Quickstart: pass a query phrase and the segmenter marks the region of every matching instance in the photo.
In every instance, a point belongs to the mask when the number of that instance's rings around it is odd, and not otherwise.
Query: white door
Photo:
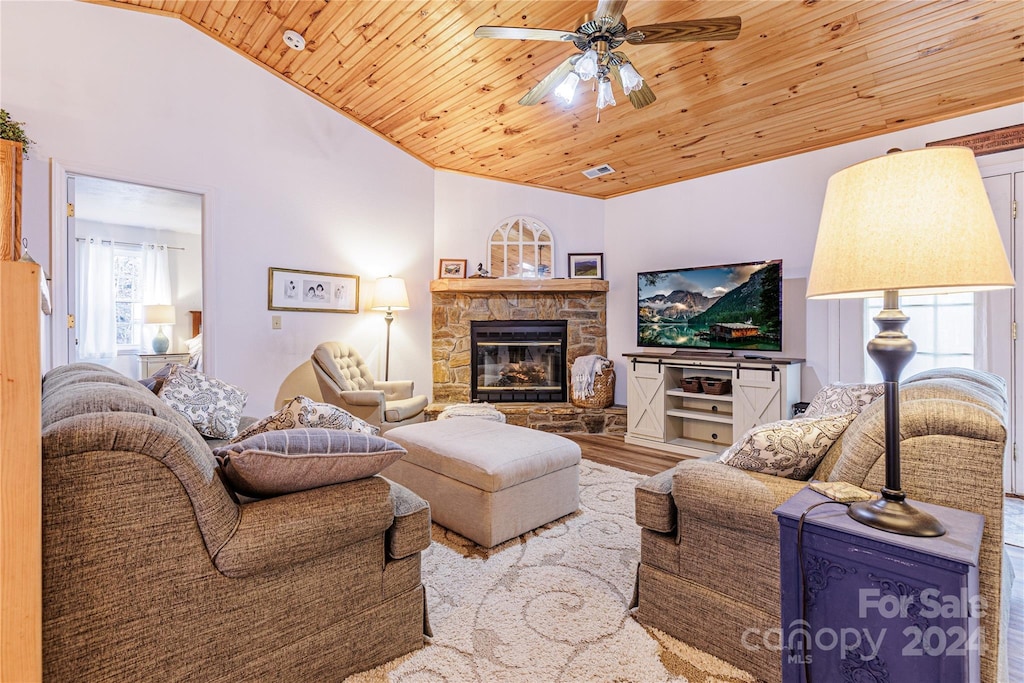
[[[988,340],[985,346],[989,356],[983,363],[984,367],[1007,379],[1010,417],[1004,472],[1004,485],[1007,492],[1024,494],[1024,461],[1018,453],[1018,435],[1024,434],[1024,380],[1019,374],[1024,366],[1024,345],[1017,342],[1016,337],[1024,333],[1024,329],[1018,329],[1018,322],[1024,322],[1024,297],[1015,289],[977,295],[977,301],[988,308],[984,315],[990,322],[987,329]],[[1021,237],[1022,221],[1018,207],[1024,206],[1024,171],[1003,169],[987,172],[982,168],[984,182],[1018,287],[1024,282],[1024,241]]]

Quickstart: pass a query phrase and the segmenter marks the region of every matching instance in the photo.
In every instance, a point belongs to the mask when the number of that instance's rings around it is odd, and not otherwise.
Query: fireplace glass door
[[[472,323],[471,350],[473,360],[471,396],[475,400],[494,402],[563,402],[567,400],[566,327],[566,321],[480,321]]]

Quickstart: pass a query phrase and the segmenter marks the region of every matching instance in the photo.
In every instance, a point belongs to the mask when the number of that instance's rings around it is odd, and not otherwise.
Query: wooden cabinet
[[[39,264],[13,262],[21,257],[21,183],[22,145],[0,139],[0,381],[0,534],[0,681],[42,681],[42,578],[41,447],[40,268]]]
[[[699,456],[721,452],[752,426],[790,417],[793,404],[799,401],[801,359],[748,359],[733,357],[718,358],[696,355],[667,355],[640,353],[626,354],[628,373],[626,443],[657,448],[684,455]]]
[[[844,505],[830,504],[807,511],[826,497],[804,488],[775,511],[780,525],[782,624],[782,662],[784,683],[815,681],[926,681],[938,683],[957,683],[980,680],[980,651],[985,645],[978,617],[986,607],[979,595],[978,562],[984,519],[981,515],[914,501],[914,505],[938,518],[948,530],[944,536],[932,538],[909,537],[873,529],[849,518]],[[765,643],[752,636],[750,642]],[[800,519],[807,512],[801,531]]]

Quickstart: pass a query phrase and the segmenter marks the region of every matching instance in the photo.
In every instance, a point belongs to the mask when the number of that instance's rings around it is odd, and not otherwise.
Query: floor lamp
[[[899,308],[899,293],[932,294],[990,290],[1013,287],[1014,279],[972,150],[960,147],[935,147],[894,153],[846,168],[832,176],[828,182],[806,295],[811,299],[884,297],[883,310],[873,319],[880,330],[867,346],[868,353],[880,370],[884,381],[885,485],[878,500],[855,503],[847,509],[850,517],[868,526],[910,536],[939,536],[946,532],[939,521],[909,504],[900,483],[899,376],[916,352],[916,345],[902,330],[909,319]]]
[[[389,380],[390,340],[390,328],[394,319],[393,310],[409,310],[409,302],[405,283],[402,278],[397,278],[390,276],[377,278],[373,299],[371,305],[371,310],[381,310],[386,311],[385,320],[387,325],[385,371],[385,381]]]

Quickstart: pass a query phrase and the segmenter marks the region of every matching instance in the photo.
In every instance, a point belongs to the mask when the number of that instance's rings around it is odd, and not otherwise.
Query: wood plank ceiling
[[[569,43],[477,39],[471,34],[479,24],[574,30],[597,1],[345,0],[98,0],[103,4],[174,15],[260,64],[433,167],[601,198],[607,198],[1024,100],[1024,11],[1020,0],[925,1],[865,0],[629,0],[625,14],[630,25],[740,15],[744,23],[738,40],[724,42],[622,46],[658,97],[656,103],[636,111],[616,88],[617,105],[596,118],[596,94],[581,85],[572,105],[563,107],[551,94],[535,107],[519,106],[518,99],[577,49]],[[288,49],[281,40],[286,28],[300,32],[308,43],[304,53]],[[608,163],[616,172],[590,180],[581,171]]]

